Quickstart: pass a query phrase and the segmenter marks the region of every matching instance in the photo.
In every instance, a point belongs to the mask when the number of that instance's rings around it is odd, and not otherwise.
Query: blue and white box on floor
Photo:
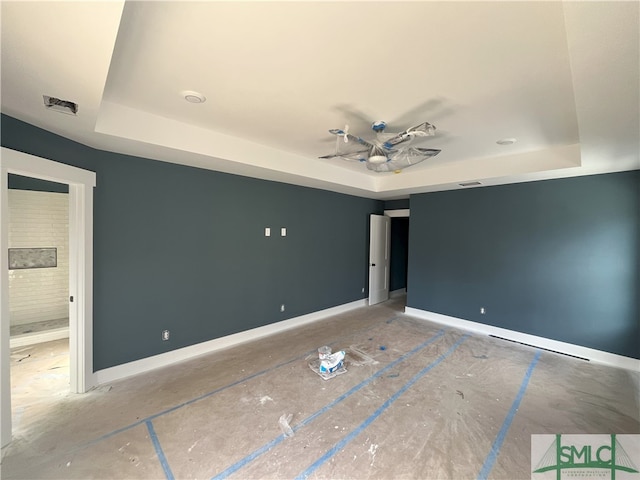
[[[324,358],[320,357],[320,366],[319,368],[321,373],[333,373],[341,369],[343,365],[345,355],[345,351],[339,351],[331,354],[329,349],[329,353],[324,355]]]

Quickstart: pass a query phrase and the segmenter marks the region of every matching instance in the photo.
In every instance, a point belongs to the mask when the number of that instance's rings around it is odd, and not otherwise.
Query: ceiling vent
[[[67,100],[63,100],[53,97],[43,95],[44,103],[45,107],[48,109],[67,114],[72,115],[76,115],[78,111],[78,104]]]
[[[466,187],[482,185],[481,182],[475,181],[471,182],[461,183],[459,185],[462,187]]]

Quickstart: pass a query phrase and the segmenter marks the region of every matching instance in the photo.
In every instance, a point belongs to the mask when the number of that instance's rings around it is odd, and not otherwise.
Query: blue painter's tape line
[[[102,436],[88,443],[88,445],[94,444],[147,422],[197,402],[232,387],[243,383],[254,378],[256,378],[266,374],[273,370],[294,362],[308,355],[311,351],[302,356],[297,357],[272,367],[248,376],[209,392],[174,406],[161,411],[148,417],[116,430]]]
[[[397,400],[403,394],[432,369],[448,357],[462,343],[470,336],[464,335],[447,351],[419,372],[391,397],[386,401],[371,415],[361,424],[336,444],[304,471],[296,477],[296,480],[302,480],[306,478],[342,449],[363,431]]]
[[[167,480],[176,480],[172,472],[161,446],[152,423],[150,420],[145,422],[151,439],[155,449],[158,458],[160,462],[164,472]]]
[[[388,371],[437,340],[444,335],[445,330],[441,329],[435,335],[403,355],[363,381],[338,397],[331,402],[297,424],[291,429],[295,432],[314,421],[318,417],[325,413],[336,405],[355,393]],[[221,480],[236,472],[261,455],[282,442],[286,438],[283,434],[279,436],[240,460],[212,478],[212,480]]]
[[[150,420],[152,420],[209,397],[227,389],[271,372],[272,371],[304,358],[315,351],[314,350],[269,368],[243,378],[235,382],[226,385],[187,401],[164,410],[126,426],[103,435],[83,445],[88,446],[95,444],[143,424]],[[358,332],[366,332],[378,326],[374,325],[361,330]],[[402,318],[395,315],[391,320]],[[390,321],[385,322],[390,324]]]
[[[523,398],[534,369],[541,355],[541,351],[538,349],[526,372],[519,390],[496,438],[477,477],[478,480],[485,480],[491,471],[500,451],[502,445],[515,415]]]

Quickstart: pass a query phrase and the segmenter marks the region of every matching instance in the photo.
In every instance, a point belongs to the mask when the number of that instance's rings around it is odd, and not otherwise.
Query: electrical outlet
[[[284,312],[285,310],[285,304],[281,304],[280,308],[280,312]]]
[[[162,340],[164,341],[168,341],[170,337],[170,331],[168,330],[163,330],[162,333]]]
[[[362,287],[362,293],[365,293],[365,287]]]
[[[480,313],[483,314],[487,313],[486,312],[485,308],[483,307],[480,308]]]

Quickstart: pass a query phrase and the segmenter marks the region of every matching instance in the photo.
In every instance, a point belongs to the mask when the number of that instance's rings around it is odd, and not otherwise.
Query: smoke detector
[[[67,100],[62,100],[55,97],[51,97],[43,94],[43,97],[45,108],[62,113],[73,115],[77,115],[78,109],[78,104]]]
[[[206,97],[200,93],[199,92],[191,91],[182,91],[181,94],[187,102],[192,103],[203,103],[206,101]]]

